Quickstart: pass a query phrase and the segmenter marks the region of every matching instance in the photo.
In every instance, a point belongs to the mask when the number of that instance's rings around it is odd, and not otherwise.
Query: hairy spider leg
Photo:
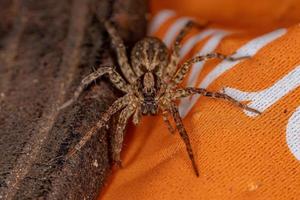
[[[173,127],[170,121],[169,120],[168,115],[168,111],[163,111],[162,113],[163,117],[162,115],[163,119],[163,120],[167,125],[168,129],[171,134],[175,134],[176,131]]]
[[[199,177],[199,171],[195,161],[194,155],[190,141],[189,137],[185,129],[181,118],[177,108],[175,104],[173,103],[172,103],[169,110],[173,116],[177,129],[180,135],[186,146],[186,149],[189,157],[192,163],[193,168],[197,177]]]
[[[175,91],[173,96],[177,99],[189,96],[195,94],[199,94],[204,96],[207,97],[219,99],[223,99],[228,101],[236,105],[236,106],[254,113],[261,114],[261,112],[244,104],[228,95],[224,93],[218,92],[212,92],[207,90],[203,88],[199,88],[187,87],[189,88],[178,89]]]
[[[134,125],[138,125],[142,116],[140,105],[136,108],[136,110],[133,116],[133,120],[132,120],[134,124]]]
[[[89,141],[92,136],[96,134],[98,130],[106,124],[113,114],[124,108],[129,104],[131,103],[130,101],[131,99],[129,94],[126,95],[116,100],[103,114],[101,118],[93,128],[86,133],[83,137],[75,146],[71,151],[69,151],[66,157],[66,159],[69,159],[71,157],[84,146],[87,141]]]
[[[81,83],[78,87],[74,93],[73,97],[62,105],[60,108],[59,106],[59,110],[63,109],[67,107],[76,101],[85,88],[89,85],[95,80],[99,78],[105,74],[108,74],[109,76],[110,81],[115,85],[115,87],[124,92],[128,93],[130,89],[129,88],[129,87],[123,78],[114,70],[112,66],[106,66],[96,69],[98,70],[94,72],[85,77],[81,82]]]
[[[129,119],[134,113],[136,110],[136,106],[128,105],[128,106],[124,108],[121,112],[119,116],[117,127],[115,134],[112,135],[112,156],[114,163],[121,167],[122,166],[121,164],[120,153],[122,149],[122,147],[124,136],[124,131],[126,127],[127,123]]]
[[[122,72],[128,82],[132,84],[133,83],[134,83],[137,78],[137,77],[133,70],[128,62],[128,60],[126,52],[126,48],[124,44],[115,27],[109,21],[105,21],[104,24],[111,38],[112,42],[115,47],[118,59],[117,59],[120,66]]]
[[[170,61],[164,73],[164,80],[167,81],[171,79],[176,71],[178,63],[179,63],[180,56],[179,54],[181,46],[180,45],[184,37],[190,32],[193,27],[198,27],[196,28],[202,29],[206,27],[208,23],[199,24],[191,20],[190,19],[180,31],[176,37],[172,48],[172,53],[170,57]]]
[[[204,60],[216,58],[223,60],[233,61],[249,58],[248,56],[236,57],[228,56],[218,53],[208,53],[208,54],[200,56],[197,56],[183,63],[179,68],[171,81],[170,86],[168,86],[172,88],[174,87],[180,83],[181,83],[183,79],[187,74],[191,67],[194,63],[200,62]]]

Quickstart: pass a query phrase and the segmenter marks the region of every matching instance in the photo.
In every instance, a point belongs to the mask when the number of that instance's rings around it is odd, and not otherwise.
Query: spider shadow
[[[159,122],[159,117],[157,116],[153,117],[145,117],[148,119],[142,119],[139,125],[136,126],[138,126],[143,124],[144,125],[143,129],[140,129],[133,125],[133,123],[130,123],[128,127],[125,139],[124,145],[124,149],[122,152],[124,153],[122,157],[124,157],[127,150],[129,150],[130,146],[134,142],[136,134],[140,134],[140,132],[137,132],[138,129],[143,131],[144,132],[143,137],[140,137],[139,140],[141,140],[137,142],[138,146],[137,146],[132,154],[128,158],[126,162],[126,165],[129,165],[136,161],[138,156],[139,156],[141,151],[149,140],[149,138],[151,134],[146,134],[153,132],[153,130],[157,125]],[[154,120],[152,119],[150,118],[154,118]],[[150,123],[151,121],[151,125]]]

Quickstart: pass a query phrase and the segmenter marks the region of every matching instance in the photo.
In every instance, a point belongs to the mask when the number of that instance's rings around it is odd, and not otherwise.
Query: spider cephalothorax
[[[147,37],[136,43],[131,53],[131,64],[129,64],[124,44],[113,25],[106,20],[105,26],[112,39],[112,42],[115,47],[120,68],[124,76],[124,78],[115,71],[113,66],[101,66],[94,72],[83,79],[81,84],[75,92],[74,97],[64,104],[61,108],[68,106],[77,99],[87,85],[91,84],[95,80],[103,75],[107,74],[114,86],[126,94],[117,100],[103,113],[101,118],[94,128],[87,133],[67,156],[68,158],[81,148],[99,128],[105,126],[112,115],[120,111],[116,132],[112,137],[112,145],[113,159],[116,163],[120,163],[120,154],[122,147],[124,132],[128,119],[133,116],[133,123],[138,125],[141,115],[156,115],[161,113],[165,122],[167,123],[169,129],[172,133],[176,130],[172,126],[168,118],[168,113],[173,117],[176,128],[184,142],[190,159],[197,177],[199,174],[188,135],[184,127],[175,102],[179,99],[185,97],[195,94],[199,94],[204,96],[224,99],[229,101],[244,109],[258,113],[260,112],[247,106],[237,101],[231,97],[223,93],[215,92],[210,92],[203,88],[181,88],[179,85],[189,70],[192,64],[206,59],[215,58],[231,60],[231,61],[244,58],[246,57],[235,58],[217,53],[213,53],[193,58],[178,66],[179,58],[180,42],[194,23],[188,22],[178,35],[175,40],[172,50],[170,51],[160,39],[152,37]]]

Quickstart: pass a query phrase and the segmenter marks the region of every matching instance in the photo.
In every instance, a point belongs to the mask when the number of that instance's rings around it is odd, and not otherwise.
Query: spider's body
[[[147,72],[151,72],[156,74],[159,76],[161,76],[164,69],[165,69],[169,62],[169,53],[168,49],[164,43],[159,39],[154,37],[145,37],[145,38],[136,43],[133,48],[131,54],[131,67],[132,65],[134,71],[138,77],[139,77]]]
[[[133,67],[137,77],[137,80],[135,84],[137,84],[139,101],[141,106],[141,111],[143,115],[154,115],[158,114],[159,108],[159,104],[160,96],[163,92],[161,77],[163,70],[167,66],[169,58],[169,53],[167,48],[163,42],[157,38],[151,37],[146,37],[135,44],[135,45],[131,53],[131,66],[136,66]]]
[[[192,163],[195,172],[197,176],[199,175],[188,135],[184,127],[175,102],[179,99],[196,93],[204,96],[228,100],[245,109],[259,113],[259,112],[235,100],[226,94],[217,92],[210,92],[202,88],[180,88],[179,86],[192,64],[201,61],[205,59],[214,58],[233,60],[241,59],[243,57],[235,58],[216,53],[211,53],[203,56],[199,56],[187,61],[178,67],[179,57],[180,43],[187,32],[194,24],[189,21],[178,35],[175,40],[172,51],[169,51],[165,44],[159,38],[147,37],[136,43],[131,52],[131,64],[129,64],[124,44],[113,25],[107,21],[105,26],[112,39],[112,43],[114,44],[118,58],[118,62],[124,78],[116,72],[112,66],[104,66],[100,67],[93,73],[83,79],[81,84],[75,93],[73,98],[64,104],[61,108],[68,106],[76,100],[87,85],[91,84],[94,80],[107,73],[113,85],[126,94],[117,100],[103,113],[101,118],[95,127],[87,133],[67,156],[69,157],[77,151],[96,133],[96,129],[104,127],[112,115],[120,111],[119,119],[116,132],[112,137],[112,141],[113,159],[116,163],[120,163],[120,154],[122,147],[124,131],[128,120],[132,115],[134,124],[138,124],[142,115],[155,115],[162,113],[163,119],[167,124],[171,133],[175,131],[169,120],[169,113],[173,118],[177,129],[186,146],[188,154]]]
[[[141,111],[143,115],[155,115],[158,113],[158,109],[159,93],[161,87],[159,82],[157,79],[160,79],[156,75],[151,72],[147,72],[142,76],[141,80],[142,84],[140,83],[141,86],[138,91],[139,91],[140,95],[138,96],[142,97],[139,99],[141,106]],[[154,76],[155,77],[158,78],[155,80]]]

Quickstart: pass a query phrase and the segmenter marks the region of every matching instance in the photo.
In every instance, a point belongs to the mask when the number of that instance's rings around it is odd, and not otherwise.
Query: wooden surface
[[[111,47],[110,40],[99,19],[109,19],[116,23],[121,35],[125,40],[129,50],[133,43],[144,36],[146,27],[146,19],[147,4],[146,0],[92,0],[88,1],[76,0],[55,1],[51,0],[36,1],[0,0],[0,148],[0,199],[95,199],[110,172],[109,131],[102,129],[83,148],[75,157],[65,162],[63,158],[66,154],[97,121],[102,113],[116,98],[122,94],[112,87],[106,78],[102,79],[87,89],[76,103],[62,111],[58,112],[57,107],[70,98],[83,77],[91,72],[101,64],[107,64],[116,61],[114,52]]]

